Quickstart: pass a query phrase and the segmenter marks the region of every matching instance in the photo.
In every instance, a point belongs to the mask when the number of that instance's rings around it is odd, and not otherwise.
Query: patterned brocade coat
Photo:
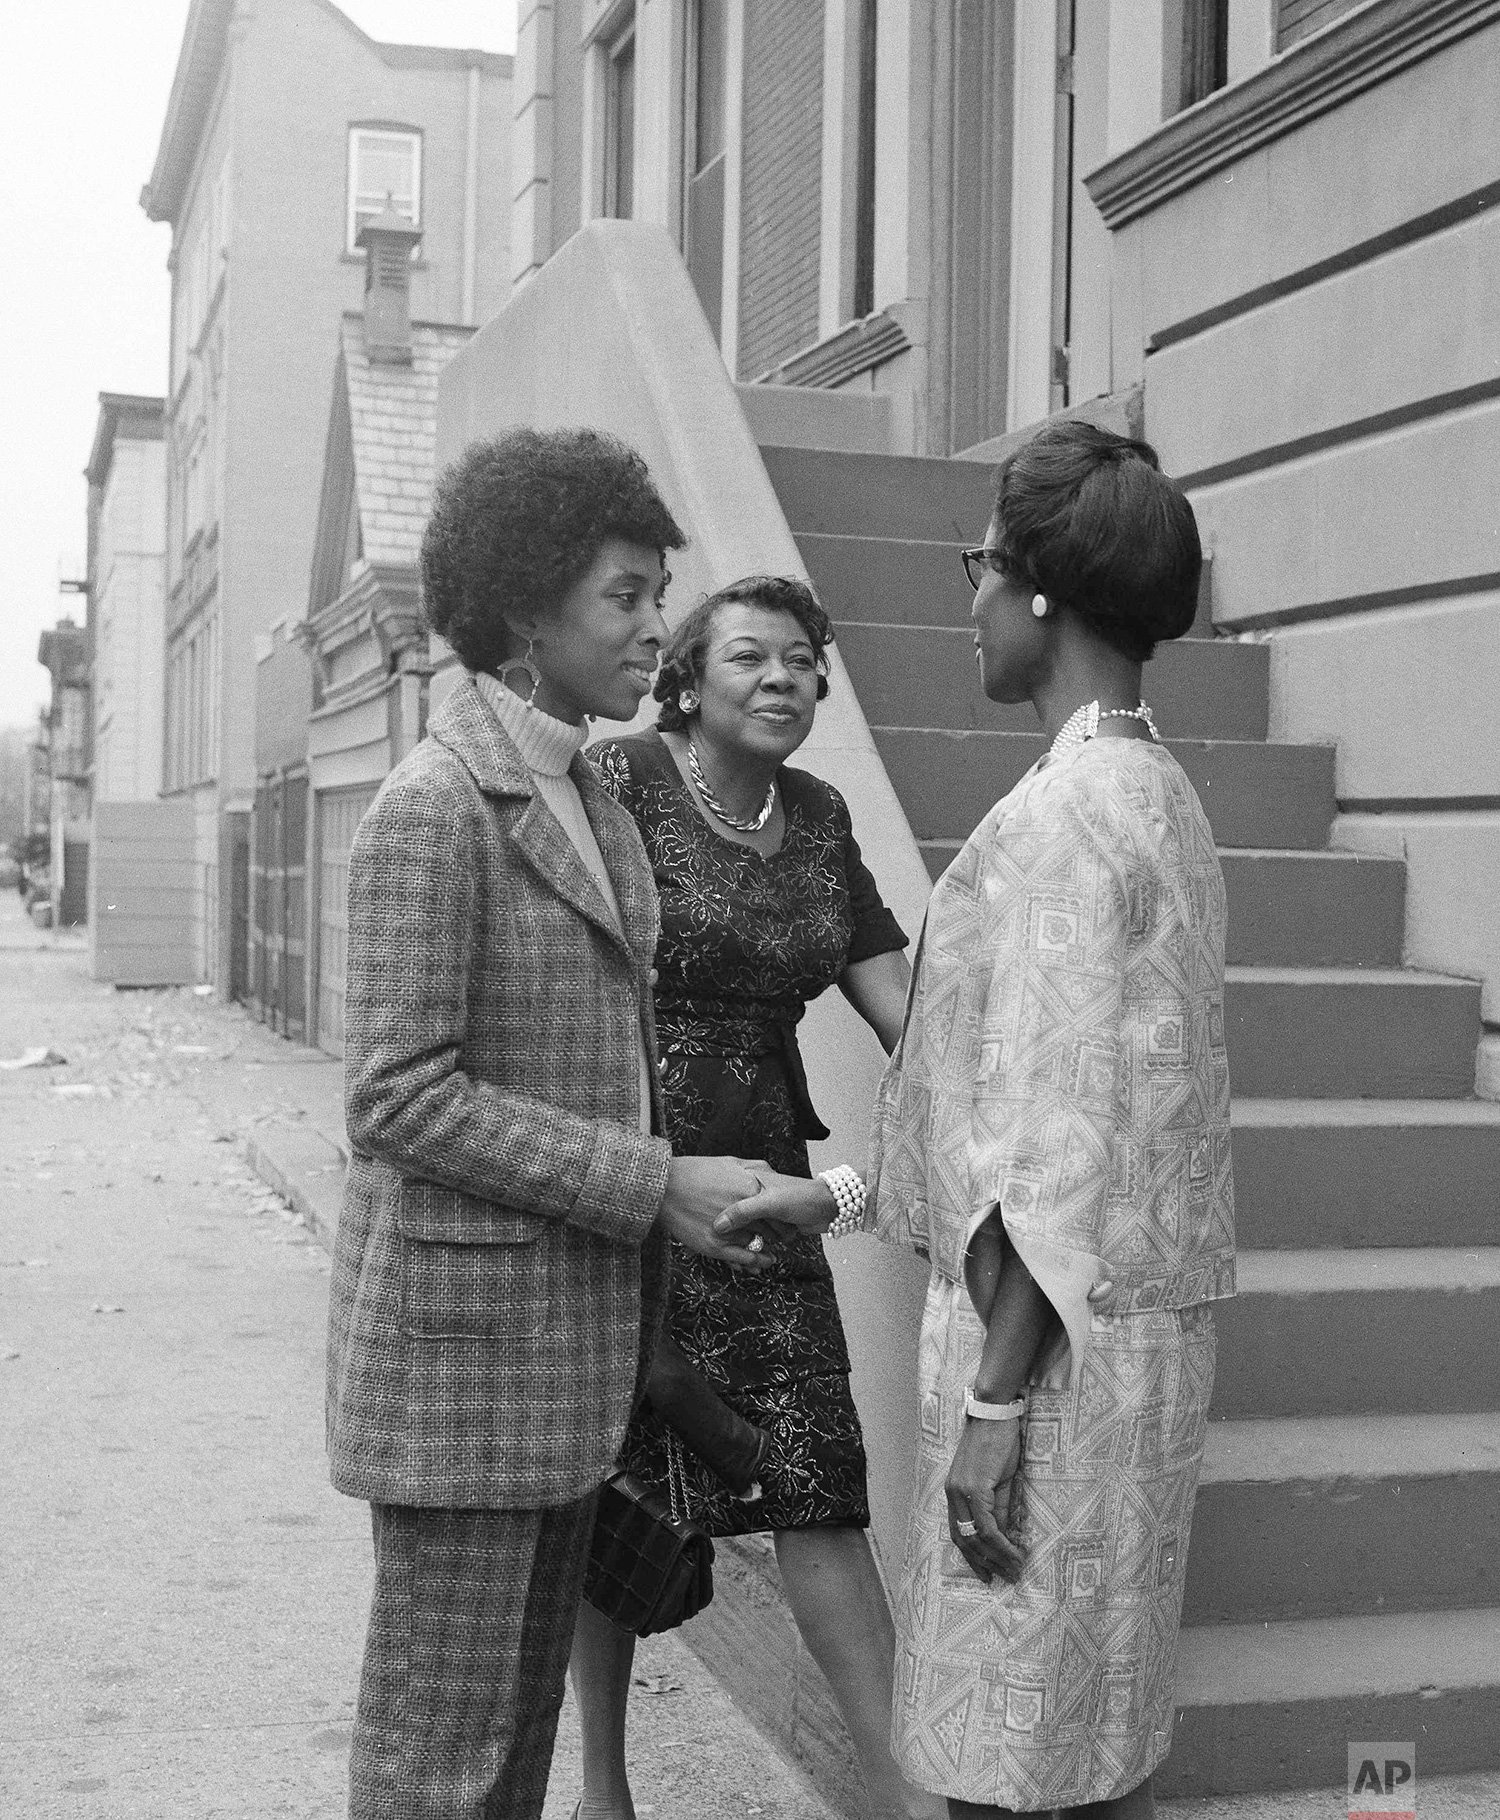
[[[612,1467],[665,1312],[668,1244],[657,1219],[670,1161],[656,1071],[650,971],[660,923],[651,874],[633,819],[604,793],[581,754],[570,767],[620,905],[619,923],[504,729],[467,679],[434,716],[429,736],[393,771],[357,830],[350,863],[345,1079],[351,1158],[333,1260],[326,1411],[333,1482],[344,1493],[388,1504],[529,1509],[555,1507],[592,1493]],[[650,1055],[650,1132],[641,1131],[641,1041]]]
[[[1225,890],[1210,828],[1186,776],[1164,748],[1139,740],[1097,739],[1044,762],[991,811],[939,882],[929,905],[901,1042],[881,1084],[870,1178],[878,1233],[929,1254],[932,1269],[921,1342],[918,1488],[898,1604],[897,1758],[918,1783],[970,1802],[1034,1811],[1115,1798],[1142,1782],[1170,1745],[1176,1646],[1190,1522],[1213,1374],[1213,1327],[1206,1304],[1234,1293],[1234,1228],[1223,997]],[[969,1240],[997,1205],[1014,1248],[1061,1317],[1036,1366],[1009,1516],[1030,1549],[1020,1582],[981,1584],[950,1543],[943,1488],[984,1337],[964,1280]],[[1091,1306],[1089,1288],[1107,1281],[1113,1289]]]

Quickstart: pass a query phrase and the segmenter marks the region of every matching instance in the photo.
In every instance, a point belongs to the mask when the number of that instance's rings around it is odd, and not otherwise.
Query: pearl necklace
[[[1112,717],[1138,719],[1145,725],[1154,743],[1162,743],[1150,708],[1143,702],[1134,708],[1101,710],[1097,698],[1075,710],[1060,729],[1051,747],[1052,753],[1068,750],[1082,745],[1096,735],[1100,721]]]
[[[714,816],[728,826],[745,833],[759,833],[766,825],[774,809],[776,793],[776,782],[773,776],[764,802],[758,814],[749,818],[738,817],[728,811],[711,790],[703,773],[694,743],[690,739],[688,743],[688,759],[690,774],[695,787],[704,804]]]

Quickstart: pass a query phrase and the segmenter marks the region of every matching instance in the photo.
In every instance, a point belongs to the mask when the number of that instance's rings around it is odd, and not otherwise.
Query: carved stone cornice
[[[426,626],[421,614],[416,566],[365,562],[360,564],[348,587],[334,600],[307,619],[300,633],[312,656],[319,703],[342,698],[346,690],[362,689],[372,675],[383,678],[409,666],[410,653],[425,659],[427,648]],[[368,662],[336,683],[330,681],[335,657],[363,639],[369,642]]]
[[[1110,230],[1118,230],[1219,170],[1394,77],[1397,73],[1500,18],[1500,0],[1376,0],[1288,49],[1261,70],[1171,118],[1147,138],[1095,169],[1083,181]]]
[[[818,388],[836,387],[907,350],[913,345],[899,322],[889,313],[879,312],[842,329],[762,376],[762,382]]]

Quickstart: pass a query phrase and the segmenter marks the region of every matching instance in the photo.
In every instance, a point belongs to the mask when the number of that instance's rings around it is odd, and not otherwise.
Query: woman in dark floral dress
[[[808,1178],[807,1140],[828,1135],[810,1101],[794,1032],[808,1002],[836,983],[890,1051],[899,1033],[907,979],[906,940],[862,861],[844,800],[829,784],[784,764],[810,732],[817,700],[825,694],[829,620],[802,582],[755,576],[712,595],[675,632],[653,691],[663,704],[657,730],[591,748],[597,775],[638,822],[662,904],[654,1001],[670,1135],[677,1154],[732,1153]],[[706,1462],[683,1450],[694,1517],[717,1537],[771,1531],[787,1596],[804,1638],[837,1697],[865,1773],[871,1820],[943,1813],[941,1803],[904,1783],[889,1754],[893,1629],[867,1537],[866,1463],[833,1281],[820,1237],[777,1237],[772,1268],[757,1277],[674,1250],[670,1335],[731,1411],[769,1435],[757,1500],[740,1500]],[[630,1820],[634,1813],[624,1764],[624,1722],[634,1638],[583,1607],[571,1668],[584,1728],[584,1819]],[[628,1434],[624,1462],[642,1480],[667,1481],[664,1425],[648,1405]]]

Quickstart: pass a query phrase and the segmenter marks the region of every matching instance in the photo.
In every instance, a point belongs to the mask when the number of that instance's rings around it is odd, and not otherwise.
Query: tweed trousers
[[[542,1813],[574,1625],[590,1545],[597,1493],[558,1508],[536,1510],[460,1509],[372,1504],[376,1582],[360,1684],[350,1767],[350,1820],[538,1820]]]

